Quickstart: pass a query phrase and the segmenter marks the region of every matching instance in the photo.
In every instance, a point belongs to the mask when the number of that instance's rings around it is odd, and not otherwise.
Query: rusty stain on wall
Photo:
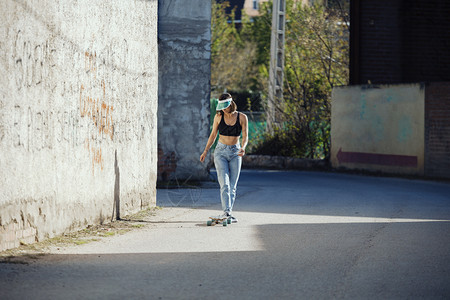
[[[95,51],[94,54],[90,53],[87,50],[85,53],[85,69],[86,73],[88,72],[92,72],[94,76],[94,78],[96,78],[97,68],[96,63],[97,55]]]
[[[105,83],[103,79],[101,83],[103,93],[102,98],[94,98],[89,96],[84,93],[85,89],[83,84],[81,85],[80,90],[80,98],[79,102],[80,108],[80,114],[82,118],[85,117],[92,119],[94,126],[98,128],[100,134],[104,134],[108,136],[113,140],[113,119],[112,115],[114,107],[105,103],[106,98],[105,93]]]
[[[91,144],[88,138],[85,142],[85,147],[88,152],[90,153],[90,157],[92,158],[92,172],[94,176],[95,165],[96,166],[97,164],[100,168],[102,172],[104,168],[104,163],[102,155],[102,151],[101,147],[97,147]]]
[[[85,51],[84,56],[84,70],[89,78],[90,85],[86,87],[82,83],[80,87],[79,106],[81,118],[88,118],[93,126],[98,129],[99,136],[106,136],[113,140],[114,130],[113,113],[114,109],[113,105],[107,104],[106,89],[105,79],[97,80],[97,53],[93,52]],[[94,173],[95,166],[98,166],[103,172],[104,164],[101,145],[92,145],[88,138],[85,142],[85,147],[88,151],[92,160],[93,172]],[[89,94],[89,90],[94,94],[97,90],[97,95]],[[100,90],[100,95],[98,94],[98,90]]]

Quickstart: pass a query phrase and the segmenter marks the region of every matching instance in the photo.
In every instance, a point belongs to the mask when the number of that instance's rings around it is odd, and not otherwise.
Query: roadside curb
[[[327,160],[311,159],[297,158],[277,156],[259,155],[245,155],[243,158],[243,163],[242,167],[245,169],[278,169],[301,170],[330,170],[329,162]]]

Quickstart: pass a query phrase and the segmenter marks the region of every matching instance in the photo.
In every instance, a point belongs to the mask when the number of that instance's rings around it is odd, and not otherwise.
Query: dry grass
[[[57,248],[61,247],[86,244],[92,242],[101,240],[112,236],[124,234],[132,230],[137,230],[144,228],[149,224],[146,222],[162,208],[157,207],[144,210],[137,213],[109,223],[97,225],[90,225],[86,228],[78,231],[70,232],[39,242],[31,244],[22,243],[19,247],[0,252],[0,263],[6,263],[27,264],[47,254],[50,248]]]

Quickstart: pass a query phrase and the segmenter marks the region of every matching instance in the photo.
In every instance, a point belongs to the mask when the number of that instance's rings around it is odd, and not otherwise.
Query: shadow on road
[[[66,255],[48,255],[32,260],[29,265],[17,264],[0,264],[0,299],[22,299],[26,298],[41,299],[70,298],[95,299],[111,298],[178,299],[208,299],[213,294],[220,294],[225,288],[232,287],[227,293],[228,297],[243,299],[291,299],[346,298],[351,299],[410,298],[447,298],[450,294],[450,235],[433,233],[450,233],[450,222],[432,223],[368,224],[308,224],[256,225],[257,238],[262,241],[264,250],[252,251],[227,251],[227,244],[234,240],[224,241],[223,251],[186,252],[168,253],[133,253],[133,249],[129,249],[130,253],[114,254]]]

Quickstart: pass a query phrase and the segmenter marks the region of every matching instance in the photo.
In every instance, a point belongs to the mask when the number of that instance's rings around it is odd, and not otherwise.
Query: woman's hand
[[[200,158],[200,162],[202,162],[203,163],[206,157],[207,153],[207,151],[205,151],[201,154]]]
[[[240,148],[240,150],[239,150],[237,155],[243,157],[245,154],[245,149],[244,148]]]

